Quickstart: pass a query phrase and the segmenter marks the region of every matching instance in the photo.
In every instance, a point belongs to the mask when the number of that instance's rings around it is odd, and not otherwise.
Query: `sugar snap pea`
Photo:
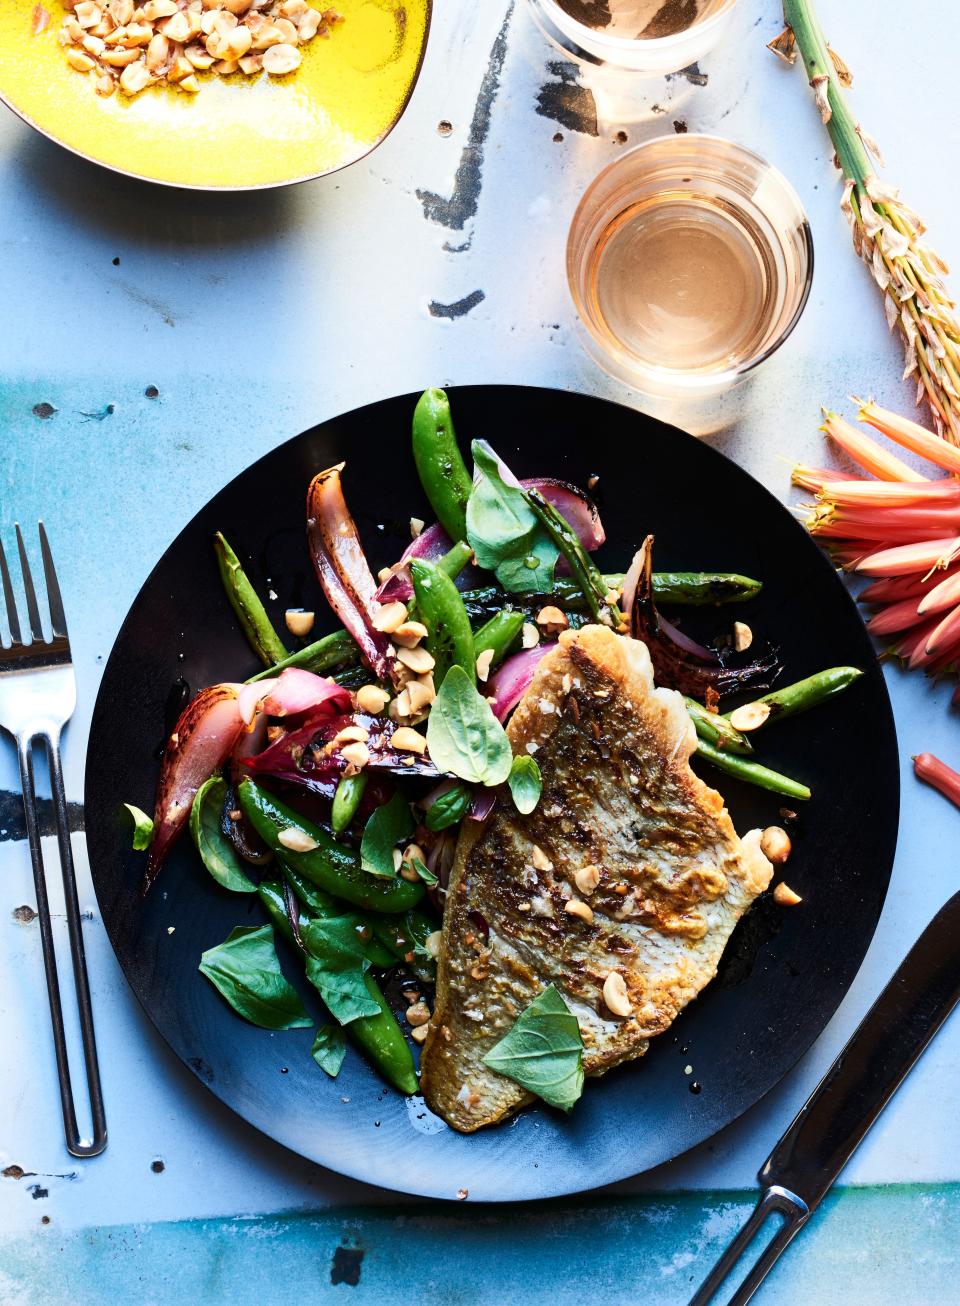
[[[423,883],[407,881],[399,877],[390,880],[377,878],[362,871],[359,854],[340,844],[323,829],[306,820],[252,780],[245,779],[238,788],[238,799],[242,809],[260,836],[275,853],[279,853],[289,865],[321,888],[350,903],[372,911],[393,912],[406,910],[420,900],[424,892]],[[280,833],[295,831],[307,837],[315,845],[309,852],[294,852],[280,842]]]
[[[423,644],[435,660],[434,676],[435,686],[439,689],[449,668],[454,665],[460,666],[472,682],[476,682],[476,671],[473,632],[462,600],[453,581],[435,565],[423,559],[412,559],[410,565],[417,610],[429,632]]]
[[[525,618],[525,612],[513,609],[502,609],[474,633],[474,651],[477,658],[488,649],[492,652],[491,669],[498,665],[512,649],[516,642],[520,637]]]
[[[766,725],[810,709],[841,693],[863,675],[862,670],[851,666],[839,666],[824,670],[800,681],[765,695],[755,702],[769,706],[769,715],[761,724]]]
[[[339,781],[333,798],[331,816],[331,824],[335,833],[340,833],[348,827],[353,819],[361,802],[368,778],[366,773],[362,771],[352,776],[342,776]]]
[[[320,674],[327,673],[338,668],[355,666],[359,661],[359,654],[355,641],[346,631],[340,629],[285,657],[263,671],[249,678],[248,684],[275,676],[288,667],[302,668]]]
[[[217,532],[214,537],[214,546],[219,571],[227,596],[248,641],[267,668],[288,657],[288,651],[276,632],[260,599],[245,573],[237,556],[221,532]]]
[[[412,448],[417,471],[428,499],[440,523],[453,541],[461,541],[466,539],[466,507],[472,488],[472,479],[465,465],[456,440],[448,398],[442,389],[433,388],[425,391],[415,407],[412,430]]]
[[[404,962],[417,977],[425,982],[434,980],[436,972],[435,960],[426,952],[426,939],[439,928],[438,922],[421,908],[414,908],[401,916],[381,916],[375,919],[371,918],[371,924],[379,942],[390,951],[396,959]]]
[[[751,785],[801,801],[809,800],[812,792],[808,787],[786,776],[772,770],[754,761],[717,748],[702,739],[698,739],[696,754],[720,770]]]
[[[684,573],[653,573],[654,598],[660,603],[682,606],[703,606],[742,602],[756,596],[762,589],[761,582],[737,574],[688,572]],[[529,595],[511,595],[511,601],[525,612],[533,615],[546,604],[552,604],[570,613],[587,609],[587,601],[578,582],[569,577],[558,577],[549,592]],[[480,620],[496,613],[504,601],[500,587],[492,585],[464,590],[462,595],[472,620]],[[624,579],[623,573],[608,573],[601,576],[606,590],[616,590],[622,587]]]
[[[389,967],[395,964],[396,959],[394,953],[380,942],[373,927],[373,917],[362,913],[328,895],[292,870],[279,856],[277,862],[282,874],[293,890],[295,897],[305,910],[300,919],[301,933],[304,924],[311,919],[348,918],[354,922],[358,935],[364,943],[364,953],[368,960],[377,967]],[[284,886],[274,881],[261,882],[260,891],[267,883],[269,897],[285,910]],[[268,905],[261,892],[261,901]]]

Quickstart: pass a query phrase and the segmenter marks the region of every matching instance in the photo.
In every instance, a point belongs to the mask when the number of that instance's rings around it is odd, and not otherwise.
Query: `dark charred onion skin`
[[[630,635],[646,644],[650,654],[656,684],[677,691],[704,702],[709,691],[722,696],[741,690],[769,688],[781,669],[777,650],[771,649],[763,656],[742,667],[726,667],[717,654],[715,660],[705,661],[695,657],[686,649],[678,646],[662,626],[653,596],[652,565],[653,536],[648,536],[644,542],[644,560],[630,616]]]
[[[236,790],[237,779],[234,773],[228,778],[221,821],[221,830],[241,858],[255,866],[265,866],[272,860],[273,854],[249,823],[239,806]]]
[[[374,629],[372,618],[377,606],[377,584],[370,570],[355,524],[344,498],[341,481],[342,463],[318,474],[310,484],[307,496],[307,535],[309,551],[318,580],[330,605],[356,642],[363,660],[380,680],[393,680],[398,666],[387,635]]]

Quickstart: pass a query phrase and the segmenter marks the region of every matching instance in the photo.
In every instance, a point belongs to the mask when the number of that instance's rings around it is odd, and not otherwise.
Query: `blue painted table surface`
[[[586,181],[631,143],[684,128],[725,134],[755,148],[789,175],[811,215],[818,261],[811,303],[792,340],[750,387],[707,414],[666,412],[682,425],[714,428],[708,438],[788,501],[788,458],[823,462],[818,408],[861,392],[908,412],[912,402],[873,287],[851,253],[828,143],[797,69],[789,71],[763,49],[781,26],[776,0],[742,1],[724,47],[702,60],[701,74],[649,82],[641,119],[620,129],[543,43],[522,5],[438,4],[426,65],[406,117],[380,150],[344,173],[285,191],[223,197],[165,191],[111,176],[60,151],[5,112],[0,117],[0,530],[9,547],[13,522],[47,521],[66,595],[81,697],[65,746],[68,796],[80,803],[87,728],[102,666],[126,609],[164,546],[218,487],[278,441],[331,415],[384,396],[438,383],[525,382],[584,390],[641,407],[640,399],[596,370],[578,347],[562,269],[566,226]],[[910,754],[927,749],[960,763],[949,688],[888,668],[904,765],[901,839],[888,902],[863,970],[818,1043],[782,1085],[744,1119],[675,1164],[585,1199],[525,1209],[429,1206],[341,1180],[267,1142],[214,1101],[170,1055],[134,1003],[106,940],[88,875],[79,808],[75,838],[112,1142],[101,1159],[75,1163],[63,1149],[36,925],[15,910],[34,902],[11,746],[0,747],[0,1292],[3,1302],[274,1302],[297,1296],[350,1301],[681,1303],[753,1203],[755,1170],[928,919],[958,885],[959,813],[911,777]],[[758,1297],[767,1303],[960,1301],[960,1162],[956,1102],[960,1022],[946,1026],[850,1165],[838,1187]],[[960,23],[953,0],[927,0],[916,18],[894,0],[855,5],[821,0],[829,35],[856,70],[855,110],[884,148],[891,176],[928,221],[936,248],[960,258],[955,55]]]

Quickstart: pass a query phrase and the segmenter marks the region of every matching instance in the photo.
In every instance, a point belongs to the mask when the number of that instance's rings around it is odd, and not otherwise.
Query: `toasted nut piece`
[[[391,633],[396,644],[408,648],[414,647],[429,634],[427,627],[420,622],[414,621],[405,621]]]
[[[289,631],[296,636],[304,636],[310,633],[315,623],[315,612],[299,609],[287,609],[285,613],[285,623]],[[251,39],[249,32],[244,28],[237,28],[238,34],[242,32],[246,38],[248,47]],[[239,58],[243,51],[239,54],[235,53],[235,57]]]
[[[425,1002],[419,1002],[409,1007],[406,1013],[407,1022],[412,1026],[416,1027],[425,1025],[429,1022],[431,1014],[427,1005]]]
[[[399,648],[397,652],[397,659],[417,676],[432,671],[435,665],[435,661],[433,657],[425,648],[419,646],[412,648]],[[264,66],[267,67],[265,55]]]
[[[214,64],[213,70],[221,76],[229,76],[235,73],[239,70],[239,62],[235,59],[222,59]]]
[[[186,77],[192,75],[192,66],[186,58],[181,54],[176,57],[171,66],[167,71],[166,78],[168,82],[175,83],[181,81]]]
[[[762,726],[769,716],[771,710],[769,705],[760,701],[742,705],[730,713],[729,720],[733,727],[742,732],[749,732]]]
[[[577,899],[569,899],[564,906],[564,910],[567,914],[575,916],[583,920],[587,923],[592,923],[594,916],[593,911],[587,903]]]
[[[388,714],[394,721],[411,716],[410,698],[407,690],[403,689],[389,704]]]
[[[632,1014],[632,1006],[630,1002],[627,987],[622,975],[616,971],[611,971],[605,979],[603,987],[603,998],[607,1007],[614,1015],[626,1018]]]
[[[248,54],[239,59],[239,63],[240,71],[249,76],[257,73],[262,70],[262,56],[258,54]]]
[[[86,54],[81,51],[73,49],[67,49],[66,56],[67,61],[71,67],[78,71],[86,73],[95,68],[95,61]]]
[[[540,641],[540,632],[534,624],[527,622],[522,626],[522,648],[526,650],[537,646]]]
[[[146,66],[152,72],[156,73],[170,60],[171,45],[167,37],[161,34],[156,34],[149,43],[146,54]]]
[[[356,699],[358,709],[375,716],[383,710],[389,700],[389,693],[375,684],[363,685],[357,692]]]
[[[113,94],[116,88],[116,83],[113,77],[108,74],[103,74],[96,79],[95,88],[96,94],[105,98]]]
[[[133,0],[110,0],[108,7],[108,11],[111,18],[117,26],[124,26],[132,20],[134,8]]]
[[[429,1025],[422,1025],[411,1029],[411,1038],[418,1043],[424,1043],[429,1035]]]
[[[112,31],[104,38],[105,46],[110,47],[119,47],[123,46],[126,36],[126,28],[121,26],[116,28]]]
[[[405,604],[399,601],[394,601],[380,606],[373,616],[372,623],[375,629],[382,632],[391,634],[407,621],[407,609]]]
[[[763,831],[760,842],[761,850],[771,863],[778,865],[785,863],[791,853],[792,845],[789,835],[782,827],[770,826]]]
[[[316,35],[322,19],[322,15],[319,11],[308,8],[306,12],[297,20],[298,34],[300,42],[308,42]]]
[[[89,33],[83,37],[82,44],[84,49],[90,54],[97,58],[103,53],[106,47],[105,41],[101,38]]]
[[[486,682],[489,676],[493,657],[493,649],[486,649],[476,658],[476,671],[478,678],[481,682]]]
[[[155,22],[161,19],[169,17],[178,12],[178,7],[175,0],[148,0],[143,7],[144,20],[148,22]]]
[[[120,67],[124,68],[131,65],[140,59],[140,51],[138,47],[129,48],[107,49],[101,57],[101,62],[112,67]]]
[[[404,862],[401,862],[400,873],[401,878],[408,882],[414,883],[418,881],[420,877],[414,867]]]
[[[292,851],[304,853],[311,851],[317,847],[317,841],[303,831],[294,827],[288,827],[278,834],[278,841],[286,848]]]
[[[90,35],[104,39],[114,31],[116,26],[109,14],[105,14],[101,22],[88,30]]]
[[[272,76],[283,76],[293,71],[302,63],[302,57],[298,50],[291,44],[283,43],[270,46],[265,52],[263,60],[263,69]]]
[[[133,23],[127,26],[124,37],[121,44],[127,47],[148,45],[154,34],[151,26],[147,24]]]
[[[442,931],[438,930],[428,935],[424,942],[424,946],[426,950],[432,957],[436,958],[439,954],[442,943]]]
[[[283,42],[296,46],[298,42],[298,34],[296,26],[286,18],[274,18],[274,24],[277,30],[281,33]]]
[[[574,873],[574,881],[579,891],[586,896],[591,895],[599,885],[601,874],[600,868],[595,865],[591,864],[580,868]]]
[[[306,0],[284,0],[279,6],[279,15],[294,22],[299,22],[300,18],[308,12],[310,12],[310,7]]]
[[[415,860],[422,863],[426,860],[421,846],[415,844],[411,844],[402,852],[400,871],[401,877],[410,882],[416,882],[420,877],[414,864]]]
[[[782,882],[776,885],[773,892],[773,899],[778,905],[787,906],[793,906],[798,905],[803,901],[802,897],[795,892],[786,883]]]
[[[219,0],[223,8],[237,16],[241,16],[247,13],[251,7],[251,0]]]
[[[184,51],[184,55],[193,68],[204,70],[209,69],[212,65],[214,61],[212,57],[207,54],[203,46],[199,44],[190,44]]]
[[[753,633],[750,627],[745,623],[737,621],[733,625],[733,647],[738,652],[743,652],[749,649],[753,641]]]
[[[537,845],[533,845],[531,856],[531,860],[535,869],[545,872],[553,871],[553,864],[541,848]]]
[[[225,37],[230,59],[238,60],[247,54],[252,43],[252,36],[246,27],[240,25]],[[311,619],[310,626],[313,624]]]
[[[367,742],[369,738],[369,733],[366,728],[358,725],[354,725],[343,728],[334,738],[333,743]]]
[[[98,25],[102,19],[102,12],[99,6],[92,0],[80,0],[73,9],[76,20],[82,28],[89,29]]]
[[[282,35],[273,23],[266,22],[254,33],[253,51],[263,51],[277,44],[282,42]]]
[[[185,44],[200,35],[202,29],[196,15],[186,12],[179,12],[160,24],[160,29],[170,40],[178,43]]]
[[[394,847],[392,854],[393,867],[395,871],[400,871],[402,864],[402,854],[400,850]]]
[[[419,714],[436,700],[436,693],[432,676],[428,675],[421,679],[410,681],[405,690],[409,707],[409,715],[413,716]]]
[[[177,83],[179,89],[190,94],[197,94],[201,88],[195,74],[192,73]]]
[[[79,23],[72,15],[64,19],[62,31],[66,33],[73,42],[80,43],[83,39],[86,30]]]
[[[425,737],[417,731],[409,727],[403,726],[395,730],[390,741],[395,750],[422,754],[426,751],[427,741]]]
[[[359,768],[366,766],[369,761],[370,754],[366,743],[357,741],[349,743],[341,749],[341,754],[345,761]]]
[[[557,606],[547,605],[539,611],[536,617],[536,624],[544,635],[558,635],[569,626],[568,618]]]

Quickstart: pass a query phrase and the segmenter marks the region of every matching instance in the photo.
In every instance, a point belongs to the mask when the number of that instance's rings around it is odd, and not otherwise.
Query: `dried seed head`
[[[603,999],[607,1007],[613,1014],[622,1018],[629,1017],[632,1013],[632,1007],[624,978],[618,971],[611,971],[607,976],[603,985]]]
[[[305,832],[294,827],[289,827],[279,832],[277,837],[280,844],[291,851],[305,853],[313,850],[318,846],[317,841]]]
[[[779,35],[767,44],[768,49],[789,65],[793,65],[797,56],[795,35],[791,27],[787,26]]]

